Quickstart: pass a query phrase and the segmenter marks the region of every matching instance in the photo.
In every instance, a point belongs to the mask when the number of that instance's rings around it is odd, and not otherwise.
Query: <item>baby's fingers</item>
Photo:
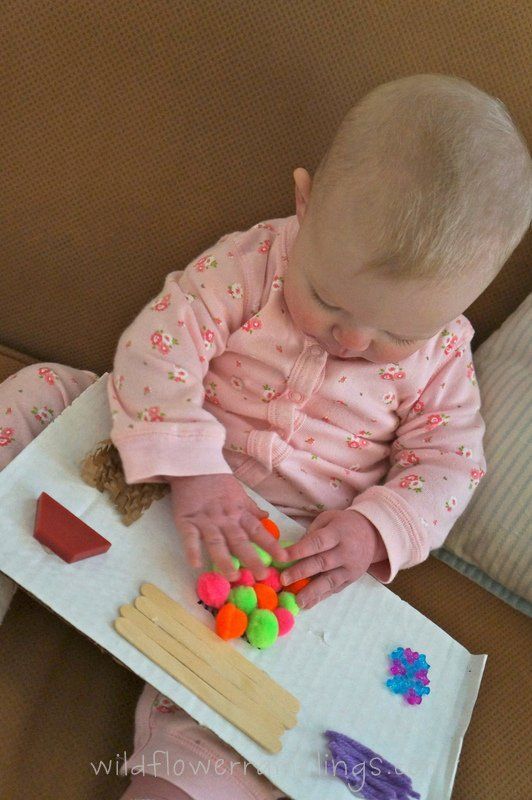
[[[308,610],[331,595],[340,591],[351,583],[350,579],[346,579],[346,571],[342,568],[336,568],[316,577],[305,587],[299,592],[296,599],[299,607]]]
[[[272,534],[268,532],[259,520],[243,513],[241,521],[242,526],[248,534],[250,539],[271,555],[275,560],[284,561],[288,560],[286,550]]]
[[[185,520],[176,520],[176,527],[181,536],[185,552],[186,559],[190,566],[194,568],[202,568],[201,536],[197,527],[189,521]]]
[[[238,572],[234,569],[231,557],[231,553],[224,534],[216,524],[206,520],[202,524],[202,530],[203,540],[205,544],[212,562],[228,580],[235,580]]]
[[[307,530],[300,540],[286,549],[286,552],[290,561],[304,558],[322,553],[335,547],[338,543],[338,534],[333,525],[325,525],[325,526]]]

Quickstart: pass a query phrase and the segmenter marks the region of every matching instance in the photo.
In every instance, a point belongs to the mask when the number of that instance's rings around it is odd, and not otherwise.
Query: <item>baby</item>
[[[206,569],[201,548],[230,580],[236,577],[229,555],[237,555],[260,581],[267,574],[251,543],[257,543],[277,559],[299,560],[281,575],[285,585],[304,578],[311,579],[296,597],[305,610],[353,583],[366,572],[388,585],[400,570],[420,563],[443,542],[487,469],[482,448],[484,427],[471,353],[472,326],[462,313],[488,286],[527,231],[532,215],[532,168],[528,149],[502,103],[461,79],[437,74],[407,76],[375,88],[348,112],[313,179],[302,167],[294,171],[296,215],[260,222],[247,230],[224,235],[183,269],[168,274],[162,288],[121,335],[107,386],[113,421],[111,437],[119,451],[128,483],[169,481],[176,528],[191,567]],[[135,749],[129,768],[162,750],[174,757],[239,758],[237,753],[146,684],[136,711]],[[219,779],[147,769],[148,775],[134,777],[124,799],[145,796],[188,798],[278,798],[281,792],[249,765]],[[259,522],[267,514],[248,497],[244,483],[308,529],[285,553]]]

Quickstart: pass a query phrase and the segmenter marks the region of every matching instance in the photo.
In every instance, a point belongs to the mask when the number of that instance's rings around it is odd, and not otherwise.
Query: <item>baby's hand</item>
[[[255,543],[279,560],[287,560],[286,551],[258,520],[268,516],[268,512],[259,508],[247,494],[241,484],[232,474],[224,473],[170,478],[172,504],[174,520],[183,542],[188,563],[193,567],[202,567],[201,540],[206,544],[211,560],[229,580],[237,578],[230,556],[234,554],[253,574],[257,581],[267,576],[267,571],[251,542]]]
[[[353,509],[329,510],[321,513],[314,519],[304,535],[298,542],[286,549],[288,560],[301,559],[298,563],[283,571],[281,581],[284,586],[306,577],[313,579],[297,595],[298,606],[308,609],[332,594],[338,592],[361,577],[375,560],[375,556],[380,550],[379,543],[380,535],[374,525],[365,517]]]

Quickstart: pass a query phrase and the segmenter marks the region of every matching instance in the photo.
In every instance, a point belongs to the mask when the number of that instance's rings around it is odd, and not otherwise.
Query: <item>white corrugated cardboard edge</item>
[[[463,646],[385,586],[367,574],[346,589],[298,616],[293,631],[263,652],[240,640],[229,643],[298,698],[302,705],[296,727],[283,733],[281,752],[272,756],[120,636],[112,625],[122,604],[133,602],[144,582],[154,583],[212,629],[213,615],[198,605],[195,584],[199,571],[187,566],[172,517],[169,495],[153,503],[140,519],[126,528],[108,497],[84,483],[80,476],[80,463],[97,442],[110,436],[111,418],[105,389],[107,372],[66,409],[0,473],[0,569],[23,588],[236,749],[293,800],[341,800],[352,794],[339,778],[326,774],[325,761],[329,759],[324,730],[337,730],[364,744],[407,774],[424,800],[444,800],[450,798],[462,743],[475,704],[487,656],[470,654]],[[69,565],[33,538],[37,498],[45,491],[113,543],[107,553]],[[431,693],[417,706],[410,706],[386,687],[390,652],[398,646],[409,646],[427,656]],[[283,538],[298,539],[305,530],[247,486],[246,491],[280,527]],[[353,775],[353,788],[363,785],[363,768],[370,774],[370,763]]]

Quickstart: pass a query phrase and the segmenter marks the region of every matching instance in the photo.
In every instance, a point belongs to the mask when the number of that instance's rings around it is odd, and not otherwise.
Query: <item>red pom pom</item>
[[[283,607],[278,607],[273,610],[273,612],[277,618],[279,625],[279,631],[278,635],[281,636],[285,635],[290,632],[293,627],[295,623],[295,618],[293,614],[287,609]]]
[[[231,582],[231,587],[242,586],[253,586],[255,582],[255,579],[252,572],[246,568],[240,568],[238,572],[239,572],[239,576],[236,580]]]
[[[216,608],[220,608],[228,598],[231,587],[230,583],[226,577],[216,572],[204,572],[198,578],[196,587],[198,596],[206,605]]]
[[[282,585],[280,579],[280,571],[274,567],[271,566],[267,568],[267,575],[264,579],[263,577],[260,582],[269,586],[276,592],[278,592],[285,588]]]

